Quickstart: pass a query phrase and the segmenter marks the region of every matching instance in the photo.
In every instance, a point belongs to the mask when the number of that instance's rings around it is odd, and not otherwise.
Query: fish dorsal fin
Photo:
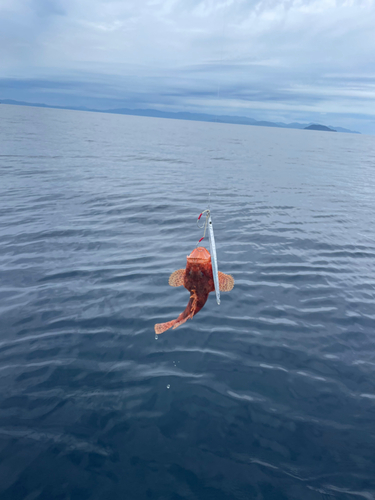
[[[170,275],[169,281],[169,285],[175,287],[182,286],[184,285],[185,269],[180,269],[178,270],[177,270]]]
[[[230,291],[233,289],[234,285],[234,280],[232,276],[230,275],[225,274],[219,271],[218,273],[219,279],[219,283],[220,291]]]

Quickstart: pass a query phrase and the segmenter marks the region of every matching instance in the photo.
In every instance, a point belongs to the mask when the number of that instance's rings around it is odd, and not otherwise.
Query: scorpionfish
[[[196,247],[193,251],[187,258],[187,262],[186,269],[180,269],[172,273],[169,279],[169,285],[174,287],[183,286],[190,292],[190,299],[186,308],[175,320],[155,325],[155,333],[160,334],[171,328],[175,329],[197,314],[204,306],[208,298],[209,293],[215,291],[211,260],[211,256],[207,249],[203,247]],[[233,289],[234,283],[233,277],[218,271],[220,291],[229,291]]]

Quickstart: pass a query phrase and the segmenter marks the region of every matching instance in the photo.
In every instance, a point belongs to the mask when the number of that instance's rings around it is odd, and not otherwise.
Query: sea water
[[[187,500],[375,498],[375,138],[370,136],[171,120],[85,112],[0,105],[0,499],[5,500],[163,499]],[[195,220],[207,206],[209,194],[220,271],[233,275],[236,287],[217,304],[213,293],[195,319],[155,338],[154,324],[174,319],[186,308],[189,296],[185,289],[168,287],[169,274],[186,266],[186,258],[202,235]]]

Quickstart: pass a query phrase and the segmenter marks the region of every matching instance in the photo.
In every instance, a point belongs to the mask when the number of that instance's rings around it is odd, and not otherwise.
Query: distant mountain
[[[108,113],[123,114],[137,116],[143,116],[163,118],[197,121],[211,122],[228,123],[236,124],[257,125],[259,122],[251,118],[224,115],[220,116],[200,113],[182,112],[168,112],[149,109],[131,109],[124,108],[120,109],[111,109],[104,111]]]
[[[349,133],[360,134],[360,132],[354,131],[349,130],[341,127],[332,127],[330,124],[329,127],[334,129],[338,132],[345,133]]]
[[[309,130],[324,131],[336,132],[337,131],[333,129],[323,125],[315,124],[313,124],[303,128],[306,130]]]
[[[359,132],[352,131],[341,127],[327,127],[323,125],[315,124],[303,124],[296,122],[288,124],[280,122],[258,121],[254,119],[246,117],[225,115],[213,115],[201,113],[181,112],[172,112],[160,111],[152,109],[131,109],[125,108],[101,110],[83,107],[48,105],[47,104],[33,103],[4,99],[0,103],[14,105],[18,105],[38,107],[64,109],[105,113],[119,114],[150,117],[164,118],[185,120],[234,124],[260,126],[293,129],[323,130],[330,131],[336,131],[346,133],[354,133],[359,134]]]
[[[2,99],[1,101],[0,99],[0,104],[17,105],[35,107],[47,108],[58,109],[74,110],[81,111],[102,112],[101,110],[87,108],[87,107],[80,106],[74,107],[76,106],[65,106],[51,105],[40,103],[31,103],[22,101],[18,101],[9,99]]]

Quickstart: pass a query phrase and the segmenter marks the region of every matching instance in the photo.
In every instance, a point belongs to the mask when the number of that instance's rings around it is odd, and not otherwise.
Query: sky
[[[245,116],[259,120],[312,123],[344,127],[375,135],[375,0],[76,0],[0,0],[0,99],[11,99],[65,106],[83,106],[99,109],[132,108],[149,108],[167,111],[184,111]]]

